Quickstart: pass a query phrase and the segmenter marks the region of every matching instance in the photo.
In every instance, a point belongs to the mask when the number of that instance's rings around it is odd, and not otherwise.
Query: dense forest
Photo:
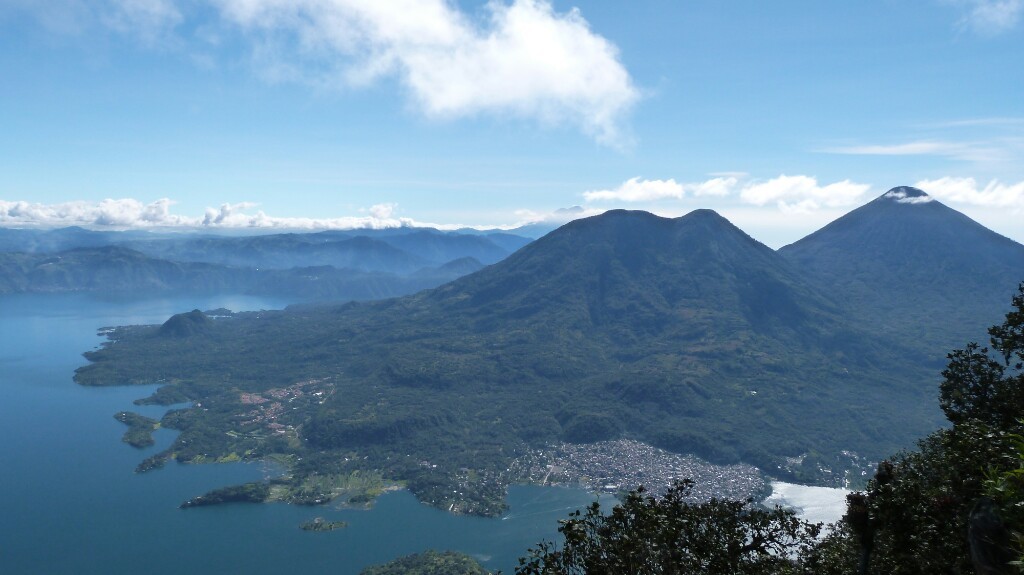
[[[92,363],[79,369],[75,379],[85,385],[164,384],[143,403],[193,403],[168,412],[159,424],[181,432],[171,447],[141,463],[140,472],[174,461],[192,463],[273,457],[288,466],[287,485],[276,485],[269,499],[318,504],[342,497],[358,504],[391,485],[404,485],[423,501],[457,513],[501,514],[507,485],[524,479],[531,451],[554,443],[634,439],[677,453],[691,453],[716,463],[750,462],[777,478],[829,485],[863,485],[873,464],[942,424],[931,375],[942,368],[931,345],[956,339],[969,325],[948,321],[970,297],[987,303],[1004,290],[1003,279],[1024,260],[1024,249],[936,202],[901,203],[888,193],[799,243],[800,253],[770,250],[712,211],[699,210],[675,219],[618,210],[569,223],[495,264],[437,288],[403,298],[329,306],[296,306],[283,311],[233,314],[224,310],[178,314],[161,326],[122,327],[107,332],[109,343],[85,355]],[[865,300],[824,272],[840,261],[856,272],[858,291],[875,277],[877,298]],[[969,270],[985,276],[988,288],[970,282],[968,293],[941,276],[944,270]],[[965,241],[956,249],[933,234],[944,225],[962,230]],[[903,249],[872,251],[876,236]],[[884,313],[896,301],[913,310],[902,316]],[[1003,263],[983,255],[994,250],[1007,258]]]
[[[620,505],[606,513],[597,503],[561,522],[564,543],[541,542],[522,559],[516,575],[608,574],[643,575],[660,573],[809,575],[974,573],[992,575],[1024,573],[1024,363],[1024,287],[1022,283],[1004,322],[990,329],[990,347],[971,344],[949,354],[938,394],[949,425],[921,439],[916,450],[900,452],[881,462],[866,490],[849,495],[847,514],[821,539],[819,526],[800,521],[792,511],[759,509],[748,502],[720,501],[696,503],[686,500],[687,483],[680,483],[664,498],[647,497],[642,488],[628,494]]]

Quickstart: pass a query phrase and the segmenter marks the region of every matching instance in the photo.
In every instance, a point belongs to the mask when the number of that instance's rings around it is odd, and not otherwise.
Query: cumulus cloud
[[[604,201],[646,202],[670,199],[681,199],[687,195],[700,196],[725,196],[731,193],[739,181],[735,176],[713,178],[704,182],[692,183],[678,183],[674,179],[662,180],[647,180],[637,177],[631,178],[614,189],[586,191],[582,194],[587,202]]]
[[[587,202],[596,201],[606,201],[613,200],[629,202],[646,201],[653,201],[671,198],[676,199],[682,198],[684,194],[684,187],[673,179],[665,180],[642,180],[638,177],[633,177],[614,189],[587,191],[582,194]]]
[[[1017,26],[1024,11],[1024,0],[961,0],[957,3],[962,4],[966,12],[960,22],[961,26],[968,28],[982,35],[996,35],[1012,29]]]
[[[631,139],[624,127],[627,115],[640,96],[613,43],[593,31],[578,8],[558,13],[548,0],[489,0],[480,11],[466,11],[450,0],[152,0],[0,0],[0,11],[26,12],[56,33],[84,35],[104,28],[137,38],[147,44],[178,47],[191,54],[200,43],[192,57],[209,65],[208,44],[202,33],[184,34],[190,16],[213,14],[219,18],[214,26],[204,22],[201,30],[240,30],[251,47],[256,70],[270,80],[304,82],[323,87],[361,87],[389,77],[399,80],[415,108],[429,118],[450,119],[486,114],[526,118],[549,124],[575,126],[605,145],[628,148]]]
[[[984,187],[980,187],[974,178],[945,177],[940,179],[930,180],[923,180],[914,184],[914,186],[941,200],[988,208],[1007,209],[1017,212],[1024,211],[1024,182],[1013,184],[1005,184],[996,180],[991,180]]]
[[[333,229],[379,229],[399,227],[432,227],[440,229],[456,229],[463,226],[459,224],[446,225],[420,222],[407,218],[396,218],[391,215],[394,204],[381,204],[371,207],[369,216],[348,216],[325,218],[274,217],[259,210],[252,214],[257,204],[245,202],[239,203],[226,203],[217,208],[207,208],[202,216],[195,217],[171,213],[174,201],[165,198],[146,204],[137,199],[107,199],[97,202],[80,201],[50,204],[0,200],[0,227],[46,227],[81,226],[93,228],[124,229],[142,228],[225,229],[249,228],[266,229],[318,230]]]
[[[815,211],[821,208],[840,208],[853,206],[861,202],[870,185],[856,183],[846,180],[826,185],[820,185],[816,178],[803,175],[795,176],[780,175],[779,177],[763,182],[752,182],[745,185],[740,194],[742,200],[753,205],[762,206],[772,203],[776,204],[781,210],[791,213],[805,213]]]
[[[174,202],[165,198],[146,204],[134,199],[107,199],[94,203],[80,201],[51,204],[32,203],[23,201],[0,201],[0,225],[9,226],[25,225],[34,226],[67,226],[74,225],[108,227],[142,227],[195,225],[198,220],[170,214],[170,207]]]
[[[321,83],[367,84],[383,77],[398,77],[424,115],[436,118],[455,118],[484,113],[510,114],[548,122],[574,124],[603,143],[619,147],[628,142],[622,128],[625,115],[640,96],[621,60],[616,46],[593,31],[578,9],[558,14],[547,0],[492,1],[486,4],[486,18],[477,18],[445,0],[396,0],[385,2],[362,0],[214,0],[227,20],[263,38],[257,55],[271,75],[280,78],[302,78]]]
[[[397,204],[391,203],[382,203],[371,206],[369,209],[370,214],[374,217],[380,219],[385,219],[390,218],[394,210],[397,206]]]

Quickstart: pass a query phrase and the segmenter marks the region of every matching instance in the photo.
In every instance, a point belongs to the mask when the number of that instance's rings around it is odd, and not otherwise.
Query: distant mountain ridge
[[[404,228],[392,230],[363,230],[240,236],[153,234],[145,232],[98,232],[77,227],[54,230],[0,229],[0,294],[20,292],[111,291],[215,293],[219,292],[254,293],[293,297],[294,301],[361,300],[401,296],[439,285],[506,257],[530,239],[505,233],[466,235],[422,228]]]
[[[462,257],[473,257],[486,265],[496,262],[530,242],[531,238],[504,232],[447,232],[429,228],[412,228],[333,230],[320,232],[235,235],[133,231],[96,231],[76,226],[51,230],[0,228],[0,252],[37,253],[53,253],[86,247],[92,248],[119,245],[156,257],[173,261],[214,263],[249,267],[286,268],[315,265],[330,265],[372,271],[408,273],[424,267],[437,266]]]
[[[408,275],[321,266],[298,267],[287,269],[259,269],[198,262],[177,262],[155,258],[128,248],[115,245],[95,248],[82,248],[47,254],[0,253],[0,294],[27,293],[101,292],[107,294],[145,294],[182,293],[197,294],[238,293],[286,297],[294,301],[328,301],[373,300],[406,295],[437,286],[483,267],[477,260],[467,257],[436,267],[423,267]]]

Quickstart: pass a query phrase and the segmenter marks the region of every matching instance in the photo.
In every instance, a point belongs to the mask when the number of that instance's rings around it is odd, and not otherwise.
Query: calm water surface
[[[216,487],[260,479],[274,472],[262,464],[174,465],[141,475],[132,472],[140,460],[170,444],[174,432],[158,430],[154,447],[139,451],[120,442],[126,427],[111,416],[124,408],[158,418],[163,408],[134,406],[131,401],[151,394],[153,387],[83,388],[71,382],[74,369],[84,363],[81,353],[101,344],[96,330],[104,326],[162,322],[175,312],[226,307],[233,310],[279,309],[285,301],[250,297],[175,298],[125,301],[80,295],[0,296],[0,572],[7,574],[71,573],[134,574],[314,573],[355,574],[365,566],[430,548],[458,550],[475,556],[489,568],[511,573],[519,555],[541,539],[556,537],[557,520],[595,497],[581,490],[516,486],[510,493],[511,511],[505,520],[453,516],[420,504],[407,492],[386,493],[371,511],[283,505],[237,505],[178,510],[180,502]],[[298,525],[316,516],[349,522],[349,528],[327,533],[303,532]]]

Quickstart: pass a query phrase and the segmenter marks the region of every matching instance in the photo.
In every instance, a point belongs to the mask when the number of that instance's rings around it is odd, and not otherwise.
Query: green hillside
[[[566,225],[501,262],[439,288],[404,298],[364,304],[235,315],[189,337],[165,337],[155,328],[124,328],[113,332],[111,345],[85,355],[93,362],[77,371],[78,382],[90,385],[167,382],[153,400],[199,402],[203,408],[170,412],[162,425],[183,431],[165,456],[191,462],[229,456],[260,457],[276,452],[295,456],[293,488],[308,477],[340,477],[360,469],[405,482],[422,500],[467,512],[489,514],[500,511],[505,484],[516,479],[511,463],[530,447],[563,440],[579,442],[628,437],[721,462],[745,461],[784,475],[785,458],[808,454],[829,458],[846,449],[874,458],[905,446],[938,422],[931,375],[908,358],[901,345],[843,321],[841,310],[805,280],[792,264],[712,212],[703,210],[672,220],[641,212],[614,211]],[[275,392],[289,397],[289,409],[272,417],[247,417],[246,393],[269,401]],[[805,479],[823,479],[813,466],[795,471]],[[305,384],[321,393],[288,396]],[[309,498],[330,497],[326,486]]]

